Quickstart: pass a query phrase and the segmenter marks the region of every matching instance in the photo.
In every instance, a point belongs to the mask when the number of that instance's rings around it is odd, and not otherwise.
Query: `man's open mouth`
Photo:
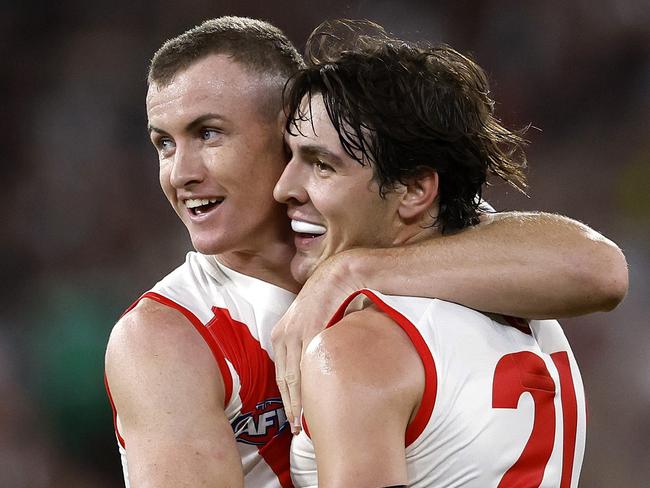
[[[200,215],[208,212],[223,202],[224,198],[208,198],[206,199],[189,199],[184,201],[185,205],[193,215]]]
[[[300,237],[307,238],[309,237],[314,238],[319,236],[325,234],[327,230],[324,226],[303,221],[291,219],[291,224],[292,230],[297,233]]]

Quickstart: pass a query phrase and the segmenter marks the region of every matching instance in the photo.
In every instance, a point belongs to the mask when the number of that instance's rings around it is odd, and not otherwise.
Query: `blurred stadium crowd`
[[[530,123],[541,130],[530,130],[530,198],[525,198],[496,184],[487,197],[497,209],[537,209],[562,213],[587,223],[621,245],[628,259],[631,279],[629,297],[613,312],[562,321],[583,371],[589,405],[588,443],[581,485],[589,487],[643,487],[650,478],[650,323],[647,304],[650,289],[650,10],[644,0],[587,0],[520,2],[506,0],[372,1],[296,2],[130,0],[107,3],[28,0],[0,4],[0,51],[2,58],[0,128],[3,139],[0,149],[5,181],[2,197],[2,300],[0,310],[0,486],[13,488],[121,486],[121,476],[109,408],[102,383],[104,346],[112,324],[131,301],[180,262],[191,245],[158,188],[156,158],[147,138],[144,104],[147,61],[162,41],[210,17],[231,14],[264,18],[281,27],[300,48],[312,28],[328,17],[370,18],[405,38],[447,42],[462,51],[471,53],[490,75],[501,118],[518,127]]]

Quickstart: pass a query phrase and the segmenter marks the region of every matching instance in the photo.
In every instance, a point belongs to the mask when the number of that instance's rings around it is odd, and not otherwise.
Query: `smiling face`
[[[291,264],[291,271],[296,280],[303,283],[321,262],[330,256],[353,247],[384,247],[396,244],[403,227],[398,210],[402,193],[398,190],[387,194],[385,198],[380,197],[378,184],[374,181],[371,165],[362,166],[345,152],[324,106],[322,95],[313,95],[311,102],[311,120],[297,121],[298,129],[295,135],[287,134],[285,138],[292,154],[291,159],[275,188],[274,195],[277,200],[288,205],[288,212],[295,235],[296,254]]]
[[[160,164],[160,184],[168,200],[189,231],[194,247],[203,254],[222,254],[232,252],[262,254],[276,242],[286,240],[287,221],[284,209],[273,200],[272,190],[286,163],[282,137],[282,119],[268,115],[269,91],[274,84],[262,75],[250,72],[240,64],[231,60],[225,55],[211,55],[196,62],[175,76],[166,86],[150,85],[147,97],[147,110],[151,140],[158,152]]]

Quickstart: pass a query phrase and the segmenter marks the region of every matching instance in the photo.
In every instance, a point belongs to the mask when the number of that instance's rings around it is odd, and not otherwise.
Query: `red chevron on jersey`
[[[242,402],[241,413],[232,424],[238,442],[260,446],[260,453],[279,478],[283,487],[291,487],[291,483],[288,468],[288,456],[291,439],[291,435],[278,388],[275,379],[275,367],[266,350],[262,348],[258,340],[253,337],[248,326],[232,318],[229,311],[223,308],[213,307],[214,317],[206,326],[218,343],[224,355],[234,367],[240,379],[241,389],[239,395]],[[286,456],[276,454],[286,452]]]

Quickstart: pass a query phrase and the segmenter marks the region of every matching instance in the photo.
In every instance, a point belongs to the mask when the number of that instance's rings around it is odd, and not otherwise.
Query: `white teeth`
[[[291,226],[293,231],[299,233],[321,235],[327,231],[326,227],[319,225],[302,221],[296,220],[291,220]]]
[[[184,202],[186,207],[190,209],[206,205],[215,203],[219,200],[215,198],[210,198],[212,199],[189,199]]]

